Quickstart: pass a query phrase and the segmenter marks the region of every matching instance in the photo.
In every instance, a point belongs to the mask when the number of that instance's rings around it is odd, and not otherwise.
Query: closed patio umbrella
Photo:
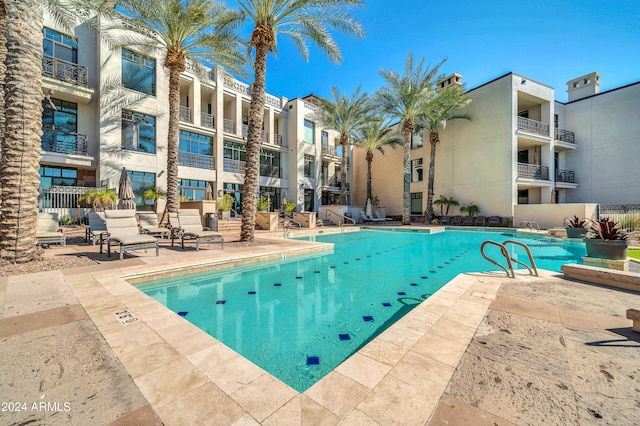
[[[117,208],[121,210],[130,209],[136,209],[136,204],[134,198],[135,196],[132,188],[131,181],[127,173],[125,168],[123,167],[120,178],[119,182],[118,191],[118,198]]]
[[[204,200],[213,200],[213,193],[211,185],[209,183],[205,191]]]
[[[365,214],[367,217],[371,217],[373,216],[371,199],[369,198],[368,197],[365,210]]]

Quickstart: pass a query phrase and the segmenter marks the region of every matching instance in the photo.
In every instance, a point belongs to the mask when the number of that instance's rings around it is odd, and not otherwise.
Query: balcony
[[[180,122],[181,121],[191,123],[192,121],[191,119],[192,115],[191,108],[184,106],[180,106],[179,111]]]
[[[281,168],[276,166],[260,164],[260,176],[266,177],[277,178],[281,178]]]
[[[336,175],[328,176],[324,176],[323,174],[322,179],[322,186],[327,187],[335,187],[335,188],[339,187],[338,178]]]
[[[179,166],[183,166],[197,168],[211,170],[215,170],[215,158],[209,155],[186,152],[179,152],[178,157]]]
[[[88,88],[88,68],[77,64],[53,57],[45,55],[42,58],[42,75],[77,86]]]
[[[575,144],[575,136],[574,132],[568,131],[563,129],[555,128],[554,131],[554,136],[555,140],[573,144]]]
[[[228,119],[224,118],[226,119],[223,119],[223,130],[226,134],[227,133],[235,134],[235,130],[236,126],[235,125],[235,121]]]
[[[559,169],[556,170],[556,175],[555,180],[556,182],[569,183],[575,183],[575,180],[574,171]]]
[[[326,144],[322,144],[321,151],[323,155],[325,155],[335,157],[340,157],[336,147]]]
[[[214,116],[210,114],[203,112],[201,112],[201,126],[204,127],[210,128],[214,128]]]
[[[243,161],[228,159],[224,159],[223,164],[223,169],[225,172],[240,173],[244,173],[245,169],[245,162]]]
[[[517,124],[518,130],[523,130],[527,132],[545,136],[550,136],[549,129],[549,124],[526,118],[522,117],[518,117],[518,121]]]
[[[535,165],[534,164],[518,163],[518,177],[523,178],[542,180],[549,180],[549,168],[545,166]]]
[[[283,146],[283,140],[282,135],[278,134],[274,134],[274,145],[281,146]]]
[[[41,148],[43,151],[63,154],[78,155],[88,155],[87,150],[87,135],[75,133],[70,133],[49,129],[43,129],[43,133],[41,141]]]
[[[266,132],[266,131],[263,130],[261,134],[261,142],[266,143],[268,143],[268,136]],[[244,138],[248,137],[248,126],[247,124],[243,124],[243,136]]]

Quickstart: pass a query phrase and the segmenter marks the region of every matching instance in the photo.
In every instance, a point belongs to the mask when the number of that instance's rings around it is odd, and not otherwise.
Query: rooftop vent
[[[569,102],[584,98],[599,93],[600,79],[600,73],[596,72],[591,73],[567,82],[567,90]]]
[[[442,79],[437,82],[437,86],[438,90],[442,90],[448,87],[453,85],[460,86],[462,85],[461,81],[462,75],[455,73],[454,73]]]

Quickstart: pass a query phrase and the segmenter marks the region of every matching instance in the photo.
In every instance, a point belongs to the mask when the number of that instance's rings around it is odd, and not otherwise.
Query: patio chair
[[[142,249],[155,248],[157,257],[159,254],[159,242],[155,237],[145,234],[140,234],[137,222],[135,216],[135,210],[107,210],[105,213],[105,219],[107,230],[107,234],[106,238],[101,239],[100,250],[102,254],[103,243],[106,239],[107,245],[107,256],[111,257],[111,245],[116,243],[119,248],[120,254],[120,260],[123,260],[123,256],[124,252]]]
[[[374,213],[375,217],[375,219],[380,219],[382,222],[382,220],[387,221],[391,221],[394,219],[383,217],[382,216],[379,211],[376,210]]]
[[[184,249],[184,244],[185,240],[196,240],[196,251],[199,251],[199,245],[201,241],[206,242],[208,246],[212,242],[219,242],[222,250],[224,247],[224,240],[223,235],[217,232],[208,230],[209,229],[202,226],[202,219],[198,209],[179,209],[177,213],[178,227],[179,228],[177,232],[173,231],[171,235],[172,247],[174,244],[174,238],[181,238],[181,248]]]
[[[91,240],[92,243],[95,247],[96,241],[101,240],[107,235],[107,231],[105,219],[105,216],[103,212],[91,212],[88,214],[89,226],[86,230],[86,234],[85,239],[87,241]]]
[[[499,226],[500,222],[500,218],[497,216],[490,216],[488,220],[488,226]]]
[[[161,227],[158,221],[157,213],[152,212],[137,212],[139,226],[141,234],[147,234],[152,235],[155,237],[169,238],[170,230],[169,228]]]
[[[476,217],[476,221],[475,225],[478,226],[485,226],[486,221],[485,220],[485,216],[481,215],[479,215]]]
[[[465,226],[472,226],[473,224],[473,216],[467,215],[462,217],[462,225]]]
[[[445,215],[443,215],[440,219],[440,224],[443,225],[449,225],[450,223],[450,217]]]
[[[452,217],[451,225],[458,226],[460,226],[462,223],[462,216],[460,215],[456,215]]]
[[[379,219],[367,216],[364,211],[360,211],[361,219],[362,219],[364,223],[373,223],[382,222],[386,220],[384,219]]]
[[[58,217],[58,213],[38,213],[37,216],[36,239],[36,244],[39,245],[59,244],[63,247],[66,247],[66,239],[59,225]]]

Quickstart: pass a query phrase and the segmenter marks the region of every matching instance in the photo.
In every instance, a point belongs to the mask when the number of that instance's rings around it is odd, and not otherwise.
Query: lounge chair
[[[451,225],[458,226],[460,226],[462,222],[462,216],[460,215],[456,215],[452,217]]]
[[[499,226],[500,224],[500,218],[497,216],[490,216],[488,220],[488,226]]]
[[[375,219],[380,219],[382,222],[382,220],[387,221],[391,221],[394,219],[383,217],[382,216],[379,211],[376,210],[374,213],[375,217]]]
[[[140,233],[144,234],[148,234],[156,237],[169,238],[170,230],[169,228],[161,227],[158,221],[157,213],[152,212],[137,212]]]
[[[443,215],[440,220],[440,224],[443,225],[449,225],[450,223],[450,217],[445,215]]]
[[[155,237],[145,234],[140,234],[137,222],[135,216],[135,210],[108,210],[104,212],[107,230],[107,234],[106,238],[101,239],[100,250],[102,254],[102,244],[106,239],[108,257],[111,257],[111,244],[117,244],[120,250],[120,260],[123,260],[123,252],[141,249],[155,248],[157,257],[159,254],[159,242]]]
[[[364,223],[370,223],[383,222],[386,220],[384,219],[379,219],[367,216],[364,211],[361,211],[360,214],[362,219]]]
[[[85,238],[88,242],[90,239],[95,247],[96,241],[101,240],[107,235],[107,229],[106,227],[105,216],[103,212],[91,212],[88,214],[89,226],[86,231],[86,236]]]
[[[181,246],[183,250],[185,240],[196,240],[196,251],[199,251],[199,245],[201,241],[205,242],[209,245],[212,242],[219,242],[222,250],[224,246],[224,240],[223,235],[217,232],[208,230],[209,229],[202,226],[202,219],[198,209],[179,209],[177,213],[178,227],[177,233],[173,230],[171,234],[172,246],[174,245],[174,238],[181,238]]]
[[[37,216],[36,239],[38,245],[60,244],[62,247],[66,247],[66,238],[60,228],[57,213],[38,213]]]
[[[478,215],[476,218],[476,222],[475,225],[478,226],[485,226],[486,221],[485,220],[485,216]]]
[[[462,225],[465,226],[472,226],[473,224],[473,216],[466,215],[468,216],[463,216],[462,221]]]

